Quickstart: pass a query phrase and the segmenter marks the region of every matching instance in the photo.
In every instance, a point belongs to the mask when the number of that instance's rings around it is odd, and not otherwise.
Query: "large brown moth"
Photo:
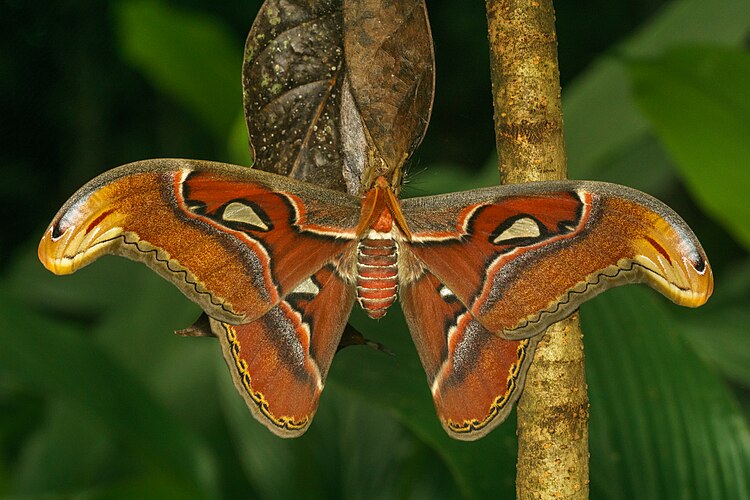
[[[147,264],[203,309],[205,315],[183,334],[217,336],[236,385],[254,416],[280,437],[298,437],[310,425],[333,358],[355,301],[371,318],[381,318],[398,297],[425,370],[440,421],[451,437],[476,440],[504,420],[519,396],[541,331],[570,314],[584,301],[613,286],[642,281],[680,305],[695,307],[704,303],[713,291],[712,273],[705,254],[693,232],[670,208],[646,194],[619,185],[580,181],[547,182],[496,187],[402,200],[398,198],[405,162],[423,136],[432,100],[433,58],[423,0],[390,1],[388,10],[372,2],[266,2],[249,36],[244,70],[245,108],[257,169],[197,160],[164,159],[142,161],[116,168],[90,181],[69,199],[50,224],[39,245],[39,258],[52,273],[70,274],[104,254],[116,254]],[[257,83],[274,74],[280,87]],[[313,28],[317,42],[304,42]]]

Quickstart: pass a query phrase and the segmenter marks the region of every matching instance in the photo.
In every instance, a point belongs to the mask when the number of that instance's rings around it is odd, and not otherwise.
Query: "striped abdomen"
[[[373,238],[365,238],[359,242],[357,253],[357,298],[360,305],[371,318],[378,319],[384,316],[388,307],[395,301],[397,295],[398,277],[397,252],[396,242],[390,238],[377,239]]]

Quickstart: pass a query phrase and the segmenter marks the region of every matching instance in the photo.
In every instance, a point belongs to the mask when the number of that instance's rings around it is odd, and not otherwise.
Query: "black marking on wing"
[[[196,214],[205,216],[206,214],[207,206],[204,202],[192,200],[185,199],[185,204],[188,209],[192,212]]]
[[[704,259],[699,255],[697,255],[692,263],[696,271],[702,274],[706,267],[706,263]]]
[[[55,240],[61,237],[64,233],[65,232],[60,230],[60,224],[62,220],[62,216],[53,226],[51,236],[53,240]]]

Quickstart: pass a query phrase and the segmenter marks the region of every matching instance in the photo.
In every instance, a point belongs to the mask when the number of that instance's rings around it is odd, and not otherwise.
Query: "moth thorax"
[[[374,319],[382,318],[391,304],[396,300],[398,284],[398,262],[397,245],[389,233],[379,233],[372,230],[368,236],[359,242],[357,250],[357,300],[368,316]]]

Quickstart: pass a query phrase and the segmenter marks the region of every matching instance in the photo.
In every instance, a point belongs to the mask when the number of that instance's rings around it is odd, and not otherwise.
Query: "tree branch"
[[[566,178],[567,173],[563,134],[554,11],[552,0],[486,0],[490,46],[495,128],[500,174],[503,183],[525,182]],[[516,485],[518,498],[588,498],[588,402],[581,331],[577,314],[552,326],[545,332],[527,376],[526,385],[517,409],[519,450]]]

